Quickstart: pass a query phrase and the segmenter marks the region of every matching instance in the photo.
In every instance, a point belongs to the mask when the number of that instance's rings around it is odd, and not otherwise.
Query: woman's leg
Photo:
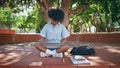
[[[59,53],[67,51],[70,47],[68,44],[64,44],[66,45],[62,45],[60,48],[56,49],[56,52]]]
[[[37,43],[34,44],[34,45],[39,51],[46,52],[46,49],[48,48],[43,47],[42,44],[41,44],[37,42]]]
[[[35,46],[39,51],[43,52],[48,55],[53,55],[54,54],[51,50],[46,48],[39,44],[35,44]]]

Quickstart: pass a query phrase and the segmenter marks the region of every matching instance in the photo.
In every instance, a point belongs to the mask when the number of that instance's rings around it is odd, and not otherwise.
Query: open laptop
[[[60,43],[56,43],[44,42],[43,45],[44,47],[49,48],[60,48],[61,44],[60,46]]]

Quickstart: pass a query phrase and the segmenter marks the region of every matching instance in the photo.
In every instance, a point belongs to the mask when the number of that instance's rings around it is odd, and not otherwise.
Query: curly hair
[[[62,10],[58,9],[50,9],[48,12],[48,17],[55,21],[62,21],[64,18],[64,12]]]

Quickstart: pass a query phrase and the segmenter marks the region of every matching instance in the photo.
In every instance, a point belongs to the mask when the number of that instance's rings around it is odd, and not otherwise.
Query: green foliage
[[[1,26],[7,26],[10,30],[13,24],[14,25],[16,21],[16,16],[13,14],[12,13],[10,9],[8,8],[6,8],[2,9],[4,8],[0,8],[0,22]]]
[[[90,1],[84,0],[80,0],[82,1],[76,0],[71,0],[70,6],[70,10],[72,10],[78,8],[80,5],[85,4],[89,4],[90,6],[90,8],[80,13],[75,14],[70,17],[70,21],[69,26],[72,26],[69,28],[72,28],[72,31],[75,32],[84,32],[84,29],[87,30],[87,28],[92,27],[90,26],[95,26],[97,30],[97,32],[110,32],[115,30],[115,26],[120,26],[120,9],[117,8],[120,8],[120,1],[118,0],[113,1],[115,0],[88,0]],[[86,32],[88,31],[85,31]]]
[[[36,5],[36,6],[32,12],[29,14],[33,15],[33,19],[31,19],[32,22],[34,18],[34,21],[36,33],[39,33],[40,31],[46,23],[44,20],[46,20],[44,18],[44,14],[42,10],[41,11],[38,5]]]
[[[22,29],[23,30],[25,31],[23,32],[29,32],[29,30],[34,30],[32,29],[36,30],[37,33],[41,32],[40,31],[40,29],[42,29],[45,23],[44,20],[44,14],[40,9],[39,11],[38,6],[37,6],[33,9],[35,10],[30,11],[28,14],[28,16],[20,16],[19,19],[19,23],[22,23],[18,25],[18,28]]]
[[[90,6],[90,8],[86,10],[79,13],[75,14],[71,16],[70,17],[70,21],[69,25],[68,25],[71,30],[71,32],[87,32],[87,29],[91,27],[91,26],[95,26],[97,30],[97,32],[109,32],[114,31],[116,26],[120,26],[120,0],[70,0],[70,4],[69,11],[71,11],[78,8],[82,5],[89,4]],[[18,27],[20,29],[27,31],[34,29],[38,32],[40,32],[40,31],[46,23],[44,18],[44,14],[42,10],[41,10],[36,2],[37,1],[31,0],[4,0],[6,4],[7,8],[0,8],[0,25],[5,25],[9,27],[10,29],[13,24],[18,25],[13,27]],[[18,19],[12,13],[17,13],[22,12],[33,6],[32,12],[31,10],[28,14],[28,16],[19,16]],[[49,4],[56,6],[54,7],[59,7],[61,6],[60,2],[62,1],[60,0],[49,0]],[[7,9],[10,8],[12,9]],[[17,19],[17,21],[15,20]],[[18,24],[15,24],[16,23]]]
[[[22,23],[19,23],[18,28],[24,30],[24,32],[28,32],[30,30],[34,28],[34,26],[33,22],[29,21],[31,20],[30,16],[24,17],[26,16],[23,16],[19,17],[19,19],[21,21],[18,21]]]
[[[115,0],[115,1],[112,0],[110,1],[111,5],[110,3],[110,8],[112,20],[114,22],[119,22],[119,25],[120,23],[119,19],[120,21],[120,8],[119,10],[120,6],[120,1],[119,0]]]
[[[13,23],[16,25],[15,26],[11,26],[13,27],[11,28],[18,30],[16,29],[20,30],[18,29],[23,30],[25,31],[23,32],[29,32],[31,30],[36,30],[34,29],[38,30],[35,32],[40,32],[40,28],[41,30],[45,23],[44,20],[44,14],[40,9],[39,7],[38,9],[38,4],[36,4],[36,1],[28,0],[23,0],[25,1],[21,0],[11,0],[13,1],[9,0],[4,1],[6,2],[6,7],[4,8],[0,8],[0,12],[1,10],[0,15],[1,15],[0,18],[0,24],[3,25],[8,26],[9,24],[13,25],[12,24]],[[28,12],[27,16],[25,15],[20,15],[20,12],[24,12],[25,9],[27,14]],[[16,17],[15,17],[12,15],[10,14],[14,14],[18,16]],[[32,11],[27,11],[27,10],[31,9],[29,8],[32,8]],[[14,19],[14,22],[12,22],[11,23],[11,19],[13,21]],[[14,23],[18,23],[16,24]],[[9,8],[11,9],[8,9]]]

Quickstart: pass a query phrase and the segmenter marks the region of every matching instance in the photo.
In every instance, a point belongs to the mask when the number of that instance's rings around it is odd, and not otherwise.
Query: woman
[[[62,56],[63,52],[64,52],[69,49],[69,45],[67,43],[66,45],[67,37],[71,36],[70,35],[68,31],[63,24],[59,23],[64,19],[64,12],[62,10],[58,9],[50,9],[48,12],[48,16],[51,20],[51,22],[46,24],[41,31],[40,34],[42,38],[40,39],[39,43],[35,44],[35,46],[40,52],[41,50],[40,55],[41,57],[50,56],[57,57],[61,57],[62,59],[63,55]],[[62,45],[58,48],[52,48],[54,49],[50,48],[42,47],[45,45],[41,44],[44,42],[55,43],[59,43]]]

